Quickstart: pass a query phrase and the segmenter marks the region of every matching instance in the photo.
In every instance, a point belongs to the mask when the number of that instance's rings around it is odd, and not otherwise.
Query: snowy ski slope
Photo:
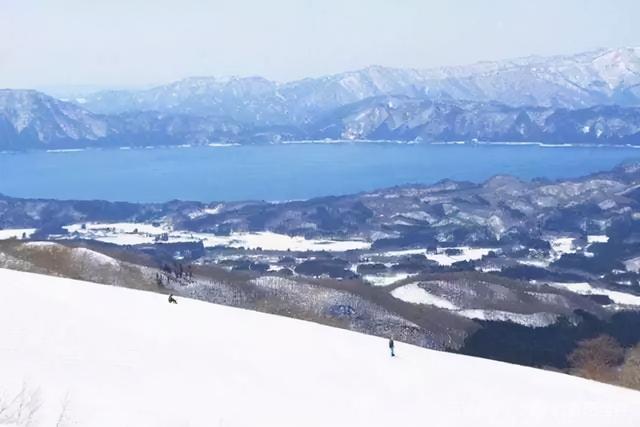
[[[578,426],[582,427],[612,425],[619,427],[640,425],[640,393],[563,375],[485,360],[427,350],[398,343],[396,359],[389,357],[386,340],[306,322],[183,299],[176,305],[167,304],[167,296],[0,269],[0,393],[5,402],[25,385],[42,405],[35,413],[35,425],[49,426],[60,425],[93,426],[324,426],[482,426],[501,427]]]

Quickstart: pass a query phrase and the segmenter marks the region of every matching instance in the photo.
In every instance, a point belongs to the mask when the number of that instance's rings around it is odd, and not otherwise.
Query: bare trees
[[[616,375],[615,368],[624,360],[624,350],[615,339],[607,335],[601,335],[597,337],[580,341],[577,348],[569,355],[568,360],[573,374],[598,381],[609,382],[614,382]]]
[[[619,377],[620,375],[620,384],[627,387],[640,390],[640,343],[634,347],[628,350],[626,354],[625,360],[620,370]]]
[[[640,390],[640,344],[626,350],[613,338],[607,335],[601,335],[594,338],[580,341],[577,348],[570,354],[568,360],[571,368],[570,373],[586,378],[618,385]]]

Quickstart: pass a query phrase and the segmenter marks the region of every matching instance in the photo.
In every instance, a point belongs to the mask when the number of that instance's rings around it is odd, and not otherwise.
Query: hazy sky
[[[599,47],[640,45],[640,0],[279,0],[146,0],[0,0],[0,87],[39,87],[47,85],[93,84],[122,86],[165,82],[192,75],[261,75],[278,80],[288,80],[354,69],[373,64],[408,67],[429,67],[536,54],[570,53]]]

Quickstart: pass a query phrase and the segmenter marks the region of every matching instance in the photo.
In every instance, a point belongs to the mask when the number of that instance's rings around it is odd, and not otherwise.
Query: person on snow
[[[389,341],[389,347],[391,354],[392,357],[395,357],[394,348],[394,342],[393,338],[390,338]]]
[[[168,302],[171,304],[177,304],[177,302],[175,298],[174,299],[173,294],[170,294],[168,298]]]

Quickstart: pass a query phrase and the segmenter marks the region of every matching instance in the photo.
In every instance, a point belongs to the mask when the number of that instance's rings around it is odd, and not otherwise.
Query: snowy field
[[[5,303],[0,311],[0,395],[7,403],[23,389],[23,415],[33,408],[32,426],[126,426],[392,426],[529,427],[552,426],[600,427],[606,425],[637,427],[640,416],[640,393],[555,373],[447,353],[436,352],[398,343],[396,359],[389,357],[386,340],[296,320],[183,299],[176,305],[167,304],[167,296],[0,269],[0,287]],[[13,404],[0,417],[16,413]]]
[[[75,224],[63,227],[77,237],[121,245],[152,244],[164,235],[165,239],[159,243],[202,242],[205,247],[212,248],[218,246],[233,248],[258,249],[277,251],[309,251],[313,252],[322,251],[339,252],[360,249],[367,249],[371,248],[371,243],[365,241],[351,240],[307,239],[301,236],[291,236],[270,232],[244,232],[232,233],[228,236],[176,230],[167,225],[156,225],[140,223],[91,223],[87,224]]]
[[[497,321],[510,322],[530,327],[545,327],[554,324],[557,320],[558,316],[554,314],[541,312],[541,313],[524,314],[497,310],[467,309],[456,312],[458,315],[472,319],[481,320]]]
[[[410,283],[392,290],[391,295],[398,299],[406,302],[415,304],[428,305],[448,310],[460,316],[472,319],[482,320],[503,321],[508,321],[525,326],[534,327],[543,327],[548,326],[556,322],[558,316],[550,313],[539,312],[541,313],[524,314],[497,310],[469,309],[461,309],[453,303],[445,298],[433,294],[420,287],[418,283]]]
[[[432,260],[443,266],[450,266],[456,262],[465,261],[471,261],[478,260],[487,255],[492,251],[492,249],[486,248],[456,247],[452,248],[438,248],[433,252],[427,249],[413,249],[390,251],[379,253],[376,255],[390,257],[399,257],[413,255],[424,255],[427,259]],[[449,256],[446,252],[447,249],[457,250],[461,253]]]
[[[551,250],[549,256],[544,258],[531,258],[518,260],[518,263],[542,268],[546,268],[554,262],[560,259],[563,255],[568,254],[582,253],[585,257],[593,257],[594,253],[588,251],[592,244],[601,243],[607,243],[610,238],[606,235],[586,235],[586,243],[578,243],[576,237],[566,236],[547,236],[542,238],[550,243]]]
[[[0,240],[17,239],[21,239],[24,237],[30,237],[37,229],[0,229]]]
[[[353,240],[349,241],[307,239],[301,236],[291,236],[269,232],[256,232],[254,233],[233,233],[229,236],[217,236],[209,234],[195,234],[196,237],[202,240],[205,247],[210,247],[221,246],[238,248],[255,249],[260,248],[264,250],[287,251],[285,250],[298,251],[310,251],[315,252],[320,251],[341,252],[351,250],[359,250],[368,249],[372,246],[369,242]]]
[[[384,273],[386,274],[374,275],[375,274],[361,276],[367,282],[374,286],[383,287],[390,286],[390,285],[413,276],[413,274],[405,273]]]
[[[433,306],[450,310],[457,310],[458,308],[452,303],[444,298],[434,295],[419,287],[417,283],[411,283],[394,289],[391,293],[394,297],[409,303],[431,305]]]
[[[550,282],[549,285],[557,288],[564,289],[583,295],[607,295],[614,303],[619,305],[640,306],[640,296],[638,296],[628,293],[601,288],[594,287],[586,282],[574,282],[570,283]]]
[[[625,267],[627,271],[638,272],[640,272],[640,257],[637,257],[632,259],[626,260],[624,262]]]

